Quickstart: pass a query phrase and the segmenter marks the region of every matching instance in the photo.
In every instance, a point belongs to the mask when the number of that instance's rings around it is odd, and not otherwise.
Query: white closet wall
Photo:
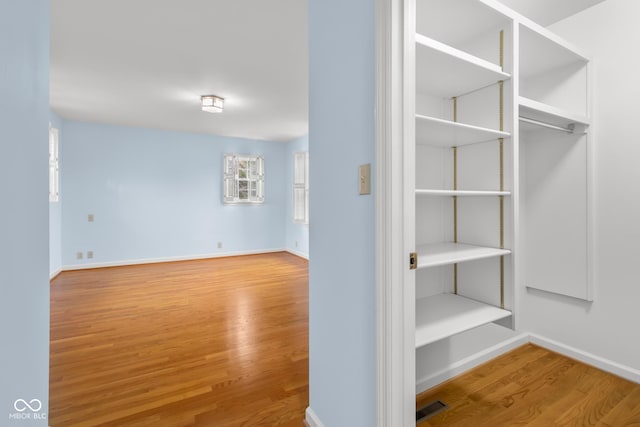
[[[637,164],[640,157],[640,143],[636,127],[638,116],[640,57],[635,53],[640,43],[640,2],[633,0],[608,0],[553,25],[550,29],[579,47],[589,51],[593,58],[591,74],[593,80],[592,109],[593,122],[590,131],[597,143],[594,147],[594,170],[595,218],[593,268],[593,302],[552,294],[531,289],[521,293],[519,327],[560,345],[560,350],[571,351],[606,369],[613,370],[626,377],[640,381],[640,343],[637,327],[640,323],[640,289],[637,268],[640,252],[636,247],[640,237],[640,169]],[[575,157],[582,156],[579,146],[561,142],[555,149],[565,151],[564,159],[569,162]],[[573,216],[570,221],[558,220],[570,228],[577,217]]]

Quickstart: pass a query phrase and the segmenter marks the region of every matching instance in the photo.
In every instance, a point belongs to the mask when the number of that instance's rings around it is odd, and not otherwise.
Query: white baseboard
[[[320,420],[313,410],[309,407],[307,407],[306,412],[305,420],[309,425],[311,427],[324,427],[324,425]]]
[[[420,393],[477,366],[511,350],[528,343],[529,341],[529,335],[525,333],[521,334],[497,344],[456,362],[444,369],[435,373],[417,380],[416,383],[416,394]]]
[[[287,248],[286,251],[292,254],[293,255],[300,257],[304,259],[309,260],[309,255],[306,253]]]
[[[589,353],[558,342],[535,334],[529,334],[530,342],[539,346],[577,360],[636,383],[640,383],[640,370],[635,369]]]
[[[536,334],[526,333],[521,334],[452,364],[440,371],[417,380],[416,385],[416,395],[426,390],[444,382],[498,356],[520,346],[530,342],[539,346],[577,360],[628,380],[640,384],[640,370],[635,369],[589,353]]]
[[[61,271],[67,271],[99,268],[134,265],[169,262],[194,260],[215,258],[237,256],[260,254],[266,253],[283,252],[288,250],[281,248],[277,248],[273,249],[266,249],[243,251],[239,251],[218,253],[180,256],[159,258],[153,258],[130,260],[125,260],[97,263],[91,263],[70,265],[66,265],[62,267]]]
[[[52,280],[62,272],[64,270],[61,268],[55,271],[50,273],[50,280]]]

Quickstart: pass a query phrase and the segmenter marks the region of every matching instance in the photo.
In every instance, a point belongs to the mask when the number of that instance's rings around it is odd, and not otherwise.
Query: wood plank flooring
[[[419,424],[420,427],[439,426],[471,426],[475,427],[520,426],[592,426],[611,427],[640,426],[640,385],[631,382],[534,345],[528,344],[512,351],[417,396],[417,408],[438,399],[449,405],[448,409]]]
[[[51,282],[50,402],[49,419],[51,427],[92,426],[274,426],[279,425],[301,427],[308,402],[308,262],[286,253],[260,255],[65,272]]]

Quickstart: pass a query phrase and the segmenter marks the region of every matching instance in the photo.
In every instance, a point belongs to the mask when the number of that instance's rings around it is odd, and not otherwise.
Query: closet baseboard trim
[[[640,370],[635,369],[615,362],[592,354],[587,352],[561,343],[536,334],[529,334],[530,342],[539,346],[577,360],[628,380],[640,384]]]
[[[450,365],[444,369],[431,375],[419,379],[416,383],[416,395],[443,382],[469,370],[498,356],[523,345],[529,343],[529,334],[523,333],[514,337],[458,361]]]
[[[305,414],[306,414],[305,419],[306,423],[311,427],[324,427],[324,425],[320,420],[313,410],[309,407],[307,407]]]

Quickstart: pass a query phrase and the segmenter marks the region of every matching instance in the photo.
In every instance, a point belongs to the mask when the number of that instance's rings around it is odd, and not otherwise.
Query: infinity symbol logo
[[[42,407],[42,402],[38,399],[32,399],[29,403],[23,399],[17,399],[14,403],[14,407],[16,411],[21,412],[25,411],[27,408],[34,412],[38,412]]]

